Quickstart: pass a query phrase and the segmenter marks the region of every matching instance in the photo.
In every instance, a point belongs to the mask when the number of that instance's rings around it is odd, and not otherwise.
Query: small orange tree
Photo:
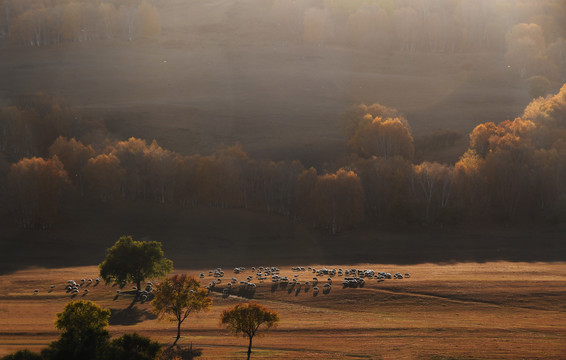
[[[249,344],[247,354],[247,359],[250,359],[252,344],[252,340],[259,328],[263,325],[265,329],[268,329],[275,326],[280,319],[276,312],[261,305],[256,303],[248,302],[250,303],[242,303],[235,305],[232,309],[226,310],[221,314],[221,324],[226,325],[228,330],[236,336],[240,334],[249,338]]]
[[[212,299],[208,296],[208,292],[200,286],[200,282],[193,277],[185,274],[171,276],[158,285],[153,293],[154,297],[152,302],[153,310],[161,319],[168,318],[173,321],[177,321],[177,336],[172,346],[176,344],[180,337],[180,333],[181,325],[191,312],[196,312],[209,309],[212,303]]]

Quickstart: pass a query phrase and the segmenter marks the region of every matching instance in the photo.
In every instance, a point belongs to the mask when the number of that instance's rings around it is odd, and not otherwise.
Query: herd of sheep
[[[398,279],[411,278],[409,273],[403,274],[399,272],[392,274],[388,272],[379,272],[369,269],[358,269],[354,268],[346,269],[333,269],[297,266],[290,269],[294,273],[291,277],[282,275],[279,268],[270,266],[251,267],[246,277],[246,267],[237,267],[233,269],[235,276],[244,275],[245,277],[239,281],[236,277],[227,278],[222,268],[217,268],[208,272],[210,281],[206,287],[209,291],[221,292],[225,298],[231,294],[238,294],[246,296],[253,296],[257,287],[255,281],[260,283],[271,281],[271,290],[285,289],[290,293],[294,292],[297,296],[303,288],[306,293],[312,288],[312,296],[317,296],[322,289],[323,294],[329,294],[333,285],[333,279],[342,278],[341,284],[343,288],[363,288],[366,281],[375,280],[379,283],[389,279]],[[200,278],[204,280],[206,276],[205,272],[200,272]]]
[[[278,267],[270,266],[261,266],[248,269],[244,267],[235,267],[233,271],[234,275],[228,279],[221,267],[208,271],[208,274],[201,272],[199,276],[202,282],[208,276],[210,281],[206,287],[209,291],[220,292],[224,298],[232,294],[237,294],[247,297],[253,297],[257,288],[256,282],[260,283],[271,282],[271,290],[285,289],[290,293],[294,292],[297,296],[303,289],[305,293],[312,289],[312,295],[316,297],[322,290],[322,294],[329,294],[333,286],[340,279],[343,288],[363,288],[367,281],[374,280],[379,283],[389,279],[398,279],[410,278],[410,274],[397,272],[393,276],[390,272],[375,271],[371,269],[362,269],[352,268],[348,269],[336,268],[328,269],[324,267],[319,269],[310,266],[306,267],[299,266],[291,267],[292,276],[283,275]],[[65,292],[75,298],[81,291],[84,297],[88,294],[90,285],[94,287],[98,286],[101,280],[100,278],[92,279],[80,279],[80,281],[68,280],[65,286]],[[143,303],[150,300],[153,296],[153,282],[147,282],[145,289],[138,289],[134,287],[128,293],[137,294],[136,298]],[[121,293],[121,290],[116,290],[115,301]],[[49,292],[54,290],[55,286],[51,284]],[[33,294],[38,294],[41,290],[35,289]],[[236,276],[240,277],[239,281]]]
[[[82,292],[82,296],[86,296],[89,292],[89,286],[92,285],[91,290],[99,285],[101,280],[100,276],[94,280],[90,278],[86,279],[82,279],[78,282],[74,280],[69,280],[64,284],[65,293],[69,295],[73,298]],[[115,300],[123,293],[135,294],[137,299],[142,303],[151,300],[153,296],[153,282],[147,282],[145,288],[146,289],[139,289],[134,286],[131,291],[116,290]],[[50,285],[48,293],[51,293],[55,289],[55,285]],[[40,293],[40,289],[34,289],[33,293],[36,295]]]

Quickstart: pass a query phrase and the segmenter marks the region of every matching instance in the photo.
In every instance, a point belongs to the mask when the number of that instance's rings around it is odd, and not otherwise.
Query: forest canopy
[[[557,94],[533,100],[521,116],[513,120],[478,125],[471,133],[468,151],[453,165],[430,162],[415,163],[412,156],[413,142],[408,122],[398,111],[378,104],[356,106],[345,113],[344,133],[353,150],[347,161],[336,170],[307,169],[298,161],[271,161],[250,159],[240,144],[220,148],[210,155],[182,155],[161,147],[156,141],[150,143],[138,138],[87,143],[67,135],[76,127],[67,125],[59,127],[57,132],[42,132],[38,117],[55,124],[66,124],[72,110],[39,93],[27,107],[13,105],[3,110],[0,122],[3,136],[0,141],[4,155],[13,160],[1,174],[3,198],[10,197],[9,208],[18,224],[26,228],[51,226],[57,219],[57,207],[70,198],[107,202],[139,200],[179,206],[204,206],[255,210],[299,220],[333,234],[360,225],[364,220],[373,219],[381,223],[452,224],[482,221],[566,221],[566,84]],[[22,122],[26,124],[24,133],[19,133]],[[386,121],[392,122],[390,131]]]

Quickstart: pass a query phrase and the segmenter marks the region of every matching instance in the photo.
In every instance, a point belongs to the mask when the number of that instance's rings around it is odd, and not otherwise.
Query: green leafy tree
[[[171,276],[157,286],[153,293],[154,297],[152,302],[153,310],[160,318],[168,318],[173,321],[177,321],[177,336],[172,346],[176,344],[180,337],[181,325],[184,321],[191,313],[209,309],[212,303],[212,299],[208,296],[208,292],[200,286],[200,282],[193,277],[185,274]]]
[[[104,360],[154,360],[160,352],[161,346],[158,342],[152,341],[148,338],[135,333],[131,334],[125,334],[118,338],[112,340],[106,350],[104,356]]]
[[[29,350],[25,349],[26,350],[20,350],[12,354],[7,355],[1,358],[1,360],[43,360],[42,356]]]
[[[252,345],[252,340],[261,326],[266,330],[276,326],[280,319],[276,312],[256,303],[248,302],[250,303],[242,303],[235,305],[232,309],[226,310],[221,314],[221,324],[226,325],[228,330],[233,334],[237,336],[241,334],[245,337],[249,337],[249,342],[247,354],[247,359],[250,360]]]
[[[125,285],[128,282],[136,283],[138,289],[141,289],[141,282],[148,278],[164,276],[172,270],[173,266],[172,261],[164,257],[164,254],[161,248],[161,243],[154,241],[134,241],[131,236],[122,236],[112,247],[108,249],[106,259],[99,266],[100,274],[106,283],[113,282],[121,286]]]
[[[57,319],[54,326],[61,331],[60,339],[51,343],[48,348],[42,351],[42,356],[46,359],[69,360],[79,360],[99,359],[101,355],[108,343],[110,336],[106,328],[109,323],[110,311],[102,308],[90,301],[84,300],[78,300],[67,304],[63,312],[57,314]]]

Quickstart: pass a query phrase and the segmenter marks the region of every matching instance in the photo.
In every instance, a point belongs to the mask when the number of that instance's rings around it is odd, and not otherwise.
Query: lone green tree
[[[250,360],[252,345],[252,341],[258,330],[262,327],[267,330],[277,325],[280,319],[276,312],[256,303],[248,302],[250,303],[242,303],[235,305],[232,309],[226,310],[221,314],[221,324],[226,325],[228,330],[233,334],[237,336],[241,334],[245,337],[249,337],[249,342],[247,354],[247,359]]]
[[[209,309],[212,303],[212,299],[208,295],[208,291],[200,287],[200,283],[195,277],[184,274],[169,277],[159,284],[153,292],[154,298],[151,303],[154,311],[161,319],[168,318],[173,321],[177,321],[177,336],[174,342],[171,346],[174,346],[178,341],[180,337],[181,325],[184,321],[191,313]]]
[[[161,243],[154,241],[134,241],[131,236],[122,236],[112,247],[108,249],[106,259],[99,265],[100,275],[107,283],[113,282],[121,286],[125,285],[128,282],[136,283],[138,290],[141,288],[141,282],[149,278],[163,276],[167,275],[172,269],[173,265],[172,261],[164,257],[164,254],[161,248]]]
[[[54,326],[61,331],[60,339],[51,343],[48,348],[42,351],[42,357],[46,359],[69,360],[79,359],[83,360],[98,359],[108,343],[110,336],[106,328],[109,323],[110,311],[100,307],[93,302],[86,300],[79,300],[68,303],[62,312],[57,314],[57,319]]]

